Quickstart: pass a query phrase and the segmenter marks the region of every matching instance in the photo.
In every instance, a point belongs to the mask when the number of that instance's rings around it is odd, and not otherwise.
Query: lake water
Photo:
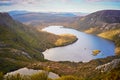
[[[75,43],[65,46],[61,47],[59,47],[48,49],[45,51],[43,53],[45,57],[45,59],[47,59],[53,61],[65,61],[80,62],[80,61],[87,62],[93,59],[99,58],[103,58],[105,57],[114,55],[114,51],[115,47],[114,43],[108,40],[92,35],[88,34],[72,29],[68,28],[64,28],[63,26],[50,26],[41,30],[44,31],[45,31],[59,35],[60,34],[65,34],[67,33],[75,35],[78,39]],[[94,50],[100,50],[101,52],[97,55],[95,56],[91,54],[93,54],[92,51]]]

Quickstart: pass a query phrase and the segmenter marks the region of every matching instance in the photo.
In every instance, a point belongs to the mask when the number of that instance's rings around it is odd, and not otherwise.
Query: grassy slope
[[[74,37],[76,36],[69,34],[64,34],[60,35],[62,37],[60,38],[57,40],[56,39],[55,45],[58,46],[64,46],[70,44],[71,44],[77,40],[78,39]]]
[[[112,30],[104,32],[103,32],[97,35],[104,38],[109,39],[115,42],[116,48],[115,50],[116,54],[120,55],[120,29],[114,29],[116,30]]]
[[[115,51],[115,52],[118,56],[120,53],[120,24],[117,25],[112,27],[116,27],[113,29],[110,28],[109,30],[102,30],[99,28],[91,28],[87,30],[83,31],[86,33],[98,35],[98,36],[103,38],[108,39],[114,42],[116,46]]]

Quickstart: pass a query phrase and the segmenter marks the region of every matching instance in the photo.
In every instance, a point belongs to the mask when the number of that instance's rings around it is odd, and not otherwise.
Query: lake
[[[42,31],[46,31],[57,35],[62,34],[71,34],[75,35],[78,39],[75,43],[65,46],[61,47],[59,47],[48,49],[47,50],[43,52],[45,59],[47,59],[53,61],[65,61],[78,62],[82,61],[83,62],[87,62],[93,59],[102,58],[106,58],[104,57],[115,55],[114,51],[115,47],[114,43],[111,41],[101,38],[97,36],[88,34],[72,29],[68,28],[64,28],[63,26],[51,26],[47,27],[43,29],[42,30]],[[91,54],[93,54],[92,51],[94,50],[100,50],[101,52],[97,55],[95,56]]]

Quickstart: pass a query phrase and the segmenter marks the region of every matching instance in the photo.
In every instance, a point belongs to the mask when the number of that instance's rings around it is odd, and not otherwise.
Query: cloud
[[[4,6],[8,5],[12,5],[23,4],[29,4],[35,1],[31,0],[0,0],[0,6],[4,5]]]
[[[27,5],[25,6],[30,5],[43,5],[50,4],[55,2],[62,3],[60,2],[65,3],[71,3],[76,2],[79,0],[0,0],[0,6],[4,6],[17,5]],[[89,2],[101,2],[105,1],[112,2],[120,2],[120,0],[85,0],[86,1]],[[79,1],[85,1],[82,0]]]
[[[92,2],[101,2],[105,1],[110,2],[120,2],[120,0],[87,0],[85,1]]]
[[[50,7],[56,5],[54,6],[58,6],[58,5],[63,3],[64,4],[65,3],[66,4],[73,3],[70,1],[75,1],[73,0],[0,0],[0,8],[4,7],[4,9],[11,9],[9,8],[14,9],[14,8],[21,9],[26,9],[27,8],[32,9],[30,8],[38,9],[38,8],[42,10],[43,9],[48,9]]]
[[[10,0],[0,0],[1,1],[12,1]]]
[[[75,1],[73,0],[0,0],[0,4],[4,4],[2,5],[7,4],[12,4],[10,3],[15,4],[44,4],[54,2],[66,2]]]
[[[13,1],[12,3],[11,0],[0,0],[0,6],[8,6],[13,5]]]

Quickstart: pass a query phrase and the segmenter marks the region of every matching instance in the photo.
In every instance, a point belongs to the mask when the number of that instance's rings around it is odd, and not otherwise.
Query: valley
[[[101,10],[103,11],[98,11],[87,15],[85,16],[77,16],[69,13],[69,16],[64,14],[53,14],[49,13],[45,14],[39,13],[40,14],[34,13],[25,13],[13,16],[12,17],[7,13],[0,13],[0,73],[1,71],[0,77],[2,80],[2,72],[3,74],[25,67],[37,70],[42,70],[53,72],[59,75],[60,77],[61,78],[55,80],[70,80],[68,79],[77,80],[109,80],[112,78],[115,80],[119,80],[120,78],[119,73],[120,75],[120,65],[119,60],[115,60],[120,58],[120,10]],[[62,49],[57,50],[54,54],[61,53],[57,55],[61,60],[56,60],[58,61],[52,60],[52,61],[45,58],[45,57],[42,52],[46,50],[49,51],[49,49],[53,48],[54,49],[55,47],[60,48],[70,46],[75,44],[76,45],[81,45],[78,48],[79,52],[77,49],[68,48],[72,51],[62,54],[61,51]],[[89,50],[86,50],[88,55],[84,55],[86,56],[80,58],[77,62],[73,60],[63,60],[64,59],[59,56],[61,54],[63,56],[68,53],[70,57],[71,55],[69,54],[77,54],[73,51],[75,50],[78,54],[87,54],[83,51],[79,49],[82,49],[80,48],[87,49],[89,43],[90,44],[93,43],[89,48],[92,48],[91,52],[87,51]],[[54,28],[55,30],[55,26],[64,26],[66,31],[61,31],[62,35],[55,34],[53,30],[52,33],[40,30],[47,28],[49,26],[53,26],[51,25],[55,25]],[[86,62],[82,61],[81,58],[85,59],[84,58],[92,56],[93,57],[92,52],[92,51],[98,49],[103,52],[104,56],[103,57],[97,56],[93,56],[97,58],[93,58],[90,59]],[[96,69],[100,66],[112,63],[116,64],[114,68],[107,69],[107,71],[105,72],[101,72],[101,69]],[[76,29],[72,35],[71,34],[72,32],[67,31],[67,29]],[[75,35],[75,33],[77,29],[77,32],[81,33],[82,36],[79,35],[81,34]],[[88,40],[88,42],[83,42],[87,44],[83,44],[82,40],[80,39],[84,39],[85,38],[83,41]],[[114,46],[113,41],[115,44],[115,53],[114,50]],[[89,36],[93,36],[90,40]],[[110,40],[111,40],[110,43],[106,41]],[[78,41],[80,42],[81,41],[82,43],[77,43]],[[112,74],[116,77],[113,78]],[[48,71],[48,66],[49,66],[49,70]],[[58,31],[60,30],[56,30],[54,31]],[[68,32],[67,34],[64,32]],[[48,53],[50,54],[54,53],[52,52],[53,53]],[[96,40],[97,38],[98,42]],[[107,40],[104,39],[109,39]],[[100,43],[99,45],[97,44]],[[49,79],[44,79],[47,80]]]

